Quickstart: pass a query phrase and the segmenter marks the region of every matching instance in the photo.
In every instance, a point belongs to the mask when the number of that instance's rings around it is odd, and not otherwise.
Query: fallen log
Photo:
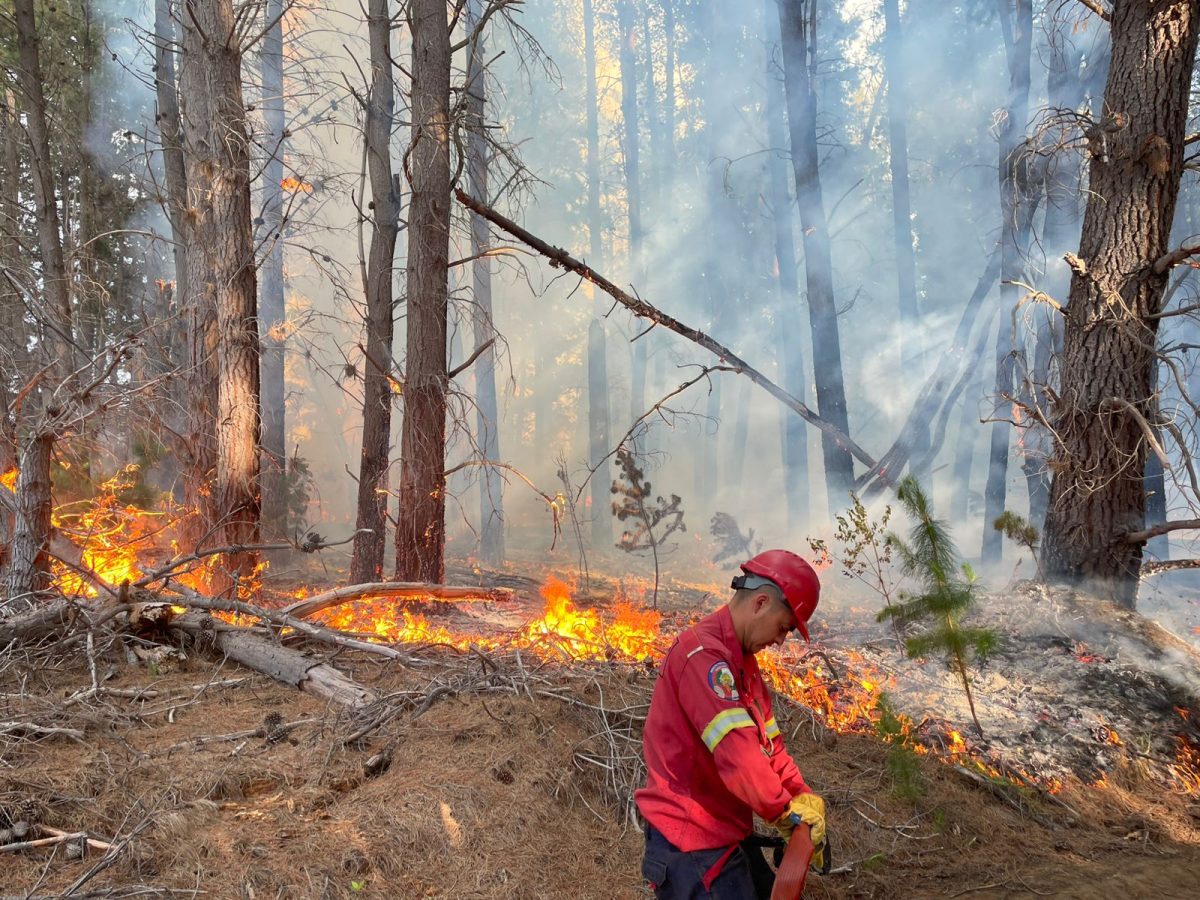
[[[203,621],[199,615],[186,614],[171,622],[173,626],[192,634],[212,633],[214,648],[236,663],[307,692],[347,707],[356,708],[368,705],[378,699],[374,693],[337,669],[323,663],[300,651],[280,645],[266,637],[244,628],[214,628],[213,623]]]
[[[325,609],[363,599],[419,599],[428,598],[447,601],[507,602],[512,599],[514,592],[507,588],[488,588],[404,582],[384,582],[351,585],[331,590],[299,601],[282,608],[279,612],[299,619],[303,619]]]
[[[57,600],[30,611],[0,619],[0,650],[15,644],[37,643],[57,634],[72,624],[77,616],[78,610],[77,606],[65,600]]]

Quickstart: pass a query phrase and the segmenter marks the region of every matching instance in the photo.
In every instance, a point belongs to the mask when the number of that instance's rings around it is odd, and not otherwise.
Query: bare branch
[[[1184,262],[1192,256],[1200,255],[1200,243],[1195,243],[1184,245],[1172,252],[1161,256],[1153,265],[1153,272],[1157,275],[1162,275],[1175,266]]]
[[[1126,533],[1122,539],[1127,543],[1144,543],[1154,537],[1180,530],[1200,530],[1200,519],[1190,519],[1164,522],[1139,531]]]
[[[456,189],[455,194],[460,203],[545,256],[553,266],[570,270],[607,293],[637,316],[663,326],[712,352],[733,371],[743,374],[831,438],[840,449],[851,454],[868,467],[875,467],[876,461],[845,433],[810,409],[807,405],[772,381],[732,351],[706,334],[675,319],[643,300],[631,296],[586,264],[574,258],[563,249],[552,246],[501,214],[468,195],[460,189]]]
[[[1104,21],[1111,21],[1111,12],[1103,7],[1097,0],[1077,0],[1084,6],[1095,14]]]

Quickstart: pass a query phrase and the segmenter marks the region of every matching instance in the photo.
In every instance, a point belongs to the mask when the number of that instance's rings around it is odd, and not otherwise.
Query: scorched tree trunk
[[[444,569],[445,521],[445,438],[447,366],[447,277],[450,212],[449,104],[450,54],[447,8],[445,0],[411,0],[410,13],[412,28],[412,131],[410,157],[412,196],[410,205],[407,286],[407,368],[405,380],[400,505],[396,534],[396,579],[440,583]]]

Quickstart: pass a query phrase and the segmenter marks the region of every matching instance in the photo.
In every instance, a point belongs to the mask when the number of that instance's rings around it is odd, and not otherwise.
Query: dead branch
[[[68,838],[75,837],[84,833],[82,832],[70,833],[41,824],[35,826],[41,831],[53,837]],[[89,848],[104,851],[110,850],[113,846],[113,844],[88,837],[86,842]]]
[[[172,587],[181,594],[178,598],[172,598],[172,602],[197,609],[216,611],[234,612],[256,618],[283,628],[290,628],[320,642],[357,650],[385,657],[405,665],[420,665],[422,661],[411,655],[384,645],[347,637],[332,630],[314,625],[302,619],[276,611],[267,610],[242,601],[220,600],[204,597],[189,589],[179,586]],[[200,630],[199,622],[185,622],[178,618],[171,623],[186,630]],[[232,632],[248,632],[248,629],[232,628]]]
[[[312,553],[325,548],[343,545],[351,542],[358,533],[370,529],[360,529],[349,537],[338,541],[327,541],[315,532],[310,532],[301,540],[265,544],[231,545],[198,550],[193,553],[174,558],[158,569],[143,576],[134,583],[133,587],[142,587],[170,576],[177,570],[190,563],[215,556],[232,555],[261,551],[297,550],[304,553]]]
[[[1200,254],[1200,243],[1196,244],[1185,244],[1176,250],[1162,256],[1152,266],[1155,275],[1162,275],[1175,266],[1186,261],[1191,257]]]
[[[1143,564],[1138,578],[1143,579],[1168,572],[1200,568],[1200,559],[1190,558],[1192,559],[1184,559],[1153,561]]]
[[[82,743],[84,739],[84,732],[75,729],[42,725],[32,722],[6,721],[0,721],[0,734],[22,734],[26,736],[37,736],[42,735],[55,736],[59,735],[68,737],[78,742]]]
[[[8,844],[0,845],[0,852],[16,852],[67,843],[74,841],[84,842],[87,838],[86,833],[81,832],[77,833],[68,833],[50,837]]]
[[[377,599],[430,599],[448,601],[506,602],[511,601],[514,593],[510,588],[489,588],[405,582],[384,582],[344,586],[294,603],[279,610],[281,614],[304,619],[322,610],[366,598]]]
[[[476,348],[468,358],[461,364],[448,372],[447,377],[447,381],[452,380],[460,374],[468,369],[477,358],[495,343],[496,338],[493,336]]]
[[[1200,529],[1200,519],[1189,519],[1164,522],[1139,531],[1126,533],[1122,539],[1127,543],[1144,543],[1152,538],[1178,530],[1195,530]]]
[[[746,376],[825,434],[841,449],[851,454],[866,466],[875,467],[876,461],[845,433],[810,409],[807,405],[772,381],[729,349],[706,334],[675,319],[643,300],[629,295],[585,263],[574,258],[564,250],[550,245],[516,223],[468,195],[460,189],[456,189],[455,194],[460,203],[543,255],[555,266],[571,271],[598,287],[639,317],[666,328],[710,351],[733,371]]]

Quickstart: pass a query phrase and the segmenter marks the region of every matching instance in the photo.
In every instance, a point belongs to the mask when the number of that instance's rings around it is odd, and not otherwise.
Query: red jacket
[[[753,831],[753,812],[769,822],[781,816],[795,794],[811,792],[785,748],[772,711],[772,701],[753,655],[744,655],[728,607],[722,608],[679,635],[663,661],[644,729],[644,753],[647,770],[647,785],[635,793],[635,800],[644,818],[682,852],[728,847],[745,839]]]

